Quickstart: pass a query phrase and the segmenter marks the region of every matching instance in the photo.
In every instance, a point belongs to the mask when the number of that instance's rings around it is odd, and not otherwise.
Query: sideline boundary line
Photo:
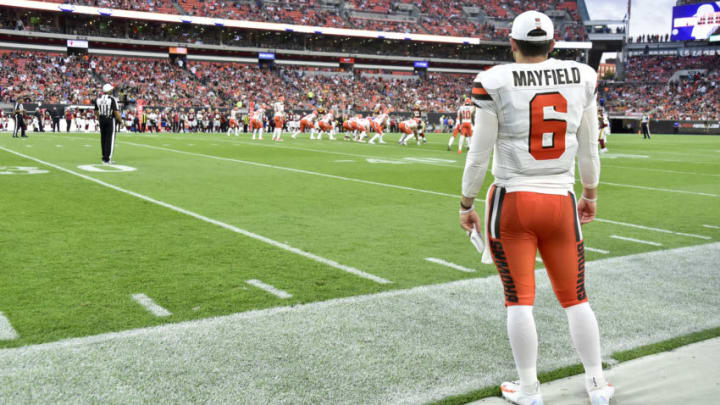
[[[103,181],[39,159],[25,155],[7,148],[0,146],[0,149],[16,155],[81,178],[100,185],[169,209],[248,237],[268,244],[309,259],[343,271],[375,282],[381,284],[388,284],[392,283],[391,281],[365,272],[350,266],[344,265],[330,259],[325,258],[289,245],[246,230],[202,215],[152,198],[111,184]]]

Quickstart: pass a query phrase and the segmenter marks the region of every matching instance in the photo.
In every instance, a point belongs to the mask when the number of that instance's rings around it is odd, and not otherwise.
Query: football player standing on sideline
[[[596,94],[597,73],[590,67],[577,62],[547,59],[554,46],[554,26],[547,15],[529,10],[514,19],[510,37],[511,47],[516,63],[496,66],[478,74],[473,87],[473,102],[476,107],[474,131],[463,177],[460,223],[464,231],[481,230],[482,223],[472,204],[483,184],[491,153],[495,150],[493,170],[495,181],[488,191],[486,209],[486,241],[503,283],[507,313],[507,330],[520,381],[502,383],[501,390],[504,398],[519,405],[543,405],[536,369],[538,340],[533,313],[535,290],[534,268],[538,248],[557,299],[565,310],[573,343],[585,369],[585,389],[593,405],[608,404],[615,390],[606,380],[602,369],[599,328],[585,292],[585,258],[581,225],[591,222],[595,218],[600,167],[598,152],[598,124]],[[576,155],[583,187],[581,199],[578,203],[572,190],[575,182],[574,168]]]
[[[113,86],[109,84],[105,84],[102,89],[103,95],[96,99],[95,104],[95,110],[99,122],[101,137],[102,163],[111,164],[113,163],[111,159],[114,151],[115,133],[115,121],[122,124],[122,118],[119,109],[118,103],[116,99],[109,94],[113,91]]]

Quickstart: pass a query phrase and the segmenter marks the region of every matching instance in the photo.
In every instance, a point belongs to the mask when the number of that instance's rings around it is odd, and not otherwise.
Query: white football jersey
[[[264,119],[265,111],[263,108],[258,108],[260,109],[255,110],[254,115],[254,119],[261,121]]]
[[[460,123],[472,123],[474,111],[475,107],[467,105],[462,105],[458,110],[457,119],[459,124]]]
[[[575,182],[574,167],[578,146],[577,133],[584,111],[593,107],[593,114],[597,114],[595,101],[597,74],[590,66],[572,61],[560,61],[552,58],[540,63],[499,65],[478,74],[473,86],[473,102],[476,106],[498,116],[498,136],[495,145],[492,171],[496,184],[506,187],[509,192],[524,191],[559,194],[565,194],[572,189]]]
[[[384,113],[381,113],[374,118],[374,122],[375,122],[381,126],[383,127],[387,126],[388,120],[389,122],[389,118],[388,114]]]
[[[275,102],[273,106],[274,112],[274,116],[276,117],[280,117],[284,115],[284,104],[281,102]]]

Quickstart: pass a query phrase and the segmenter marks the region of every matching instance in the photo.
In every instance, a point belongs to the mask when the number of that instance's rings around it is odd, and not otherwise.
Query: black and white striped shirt
[[[16,118],[19,116],[23,116],[25,111],[24,112],[24,107],[22,103],[18,102],[17,101],[13,110],[14,114]]]
[[[95,108],[100,118],[113,118],[115,111],[119,111],[118,104],[117,100],[113,97],[109,95],[105,94],[96,100],[95,104]]]

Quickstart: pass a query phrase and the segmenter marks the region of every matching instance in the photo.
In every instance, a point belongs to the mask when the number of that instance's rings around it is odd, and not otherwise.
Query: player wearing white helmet
[[[491,254],[499,273],[504,289],[508,333],[519,381],[502,383],[502,395],[511,402],[522,405],[543,405],[536,368],[538,348],[538,340],[533,313],[535,294],[535,260],[539,249],[557,299],[565,310],[573,343],[585,370],[585,389],[592,405],[608,404],[615,390],[605,379],[602,367],[598,322],[589,304],[585,288],[586,273],[582,224],[591,222],[595,217],[600,169],[596,94],[598,74],[586,64],[547,58],[553,47],[554,28],[549,16],[535,11],[528,11],[517,16],[512,24],[510,44],[516,63],[498,65],[477,75],[472,91],[473,102],[476,107],[474,132],[464,171],[459,221],[462,228],[471,233],[484,228],[472,204],[483,185],[491,154],[494,150],[492,173],[495,179],[487,194],[485,223],[486,253]],[[582,184],[582,197],[578,203],[574,193],[576,156]]]

